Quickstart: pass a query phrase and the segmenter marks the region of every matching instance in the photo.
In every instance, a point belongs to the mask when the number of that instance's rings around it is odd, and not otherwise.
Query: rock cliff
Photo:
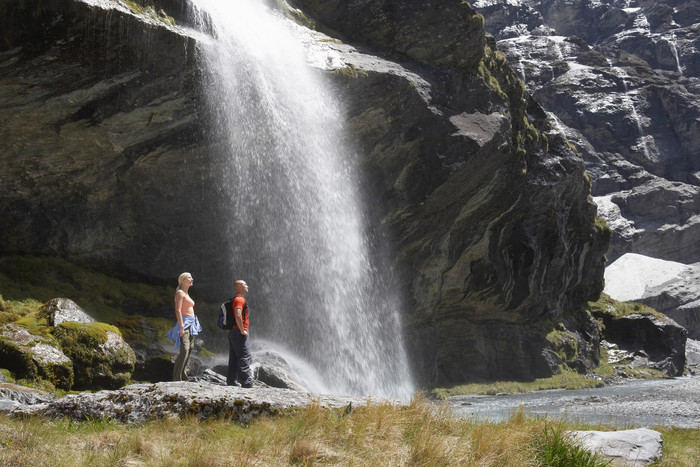
[[[689,264],[700,261],[700,130],[700,91],[698,84],[700,69],[700,9],[697,2],[677,0],[592,2],[579,0],[515,1],[477,0],[473,5],[485,18],[485,29],[492,34],[533,95],[547,111],[556,114],[569,139],[580,151],[592,176],[593,191],[602,215],[615,231],[608,256],[611,262],[628,252]]]
[[[311,18],[317,28],[345,42],[318,34],[315,46],[326,51],[329,61],[320,67],[345,102],[351,138],[356,143],[364,172],[369,226],[381,226],[390,238],[406,301],[405,327],[417,382],[428,385],[498,378],[530,378],[551,375],[562,362],[553,356],[547,334],[561,326],[578,343],[574,366],[584,371],[598,361],[598,334],[592,319],[580,309],[602,291],[603,262],[608,240],[606,229],[597,223],[583,161],[525,89],[494,44],[486,38],[480,16],[464,2],[374,1],[347,2],[297,0],[288,14]],[[118,2],[91,0],[6,0],[0,3],[0,152],[4,166],[0,174],[0,253],[27,252],[59,255],[158,278],[174,278],[185,263],[216,297],[229,292],[231,272],[222,254],[228,243],[219,227],[225,211],[211,182],[221,161],[210,155],[217,142],[207,127],[208,115],[195,45],[200,34],[173,24],[184,18],[178,2],[162,2],[142,12]]]

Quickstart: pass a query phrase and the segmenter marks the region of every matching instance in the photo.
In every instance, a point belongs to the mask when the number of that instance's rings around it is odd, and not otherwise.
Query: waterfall
[[[384,252],[378,235],[367,224],[354,154],[346,142],[342,109],[320,73],[306,64],[305,52],[289,21],[254,0],[189,0],[199,29],[208,32],[208,37],[199,41],[198,50],[205,64],[202,71],[212,123],[212,150],[227,161],[220,172],[222,198],[226,200],[231,217],[221,220],[219,228],[226,229],[234,279],[245,279],[250,286],[251,316],[251,340],[268,341],[288,353],[290,359],[302,359],[312,367],[320,383],[305,381],[310,391],[364,395],[383,395],[403,399],[410,398],[414,390],[404,349],[400,316],[401,298],[390,269],[382,259]]]
[[[683,75],[683,70],[681,66],[680,59],[677,47],[676,42],[675,34],[672,32],[669,40],[668,41],[670,47],[674,57],[676,63],[676,67],[679,74]]]
[[[619,67],[611,67],[612,71],[616,73],[621,80],[624,89],[624,93],[621,97],[623,107],[629,109],[631,118],[635,122],[639,136],[638,140],[639,144],[631,148],[634,149],[641,149],[646,159],[651,160],[656,156],[652,153],[652,149],[654,146],[654,141],[652,135],[645,135],[643,125],[635,104],[634,98],[637,94],[637,91],[630,91],[627,82],[629,78],[625,70]]]

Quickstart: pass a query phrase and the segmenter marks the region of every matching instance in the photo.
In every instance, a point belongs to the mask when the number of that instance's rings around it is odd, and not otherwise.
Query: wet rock
[[[57,326],[64,322],[90,323],[96,321],[81,309],[76,303],[69,299],[65,298],[54,298],[43,305],[39,312],[39,316],[45,318],[50,326]]]
[[[294,0],[289,3],[302,9],[305,14],[340,33],[351,42],[386,51],[391,54],[422,62],[457,68],[475,69],[479,62],[485,42],[485,36],[482,22],[468,3],[457,0],[443,0],[437,6],[429,3],[401,0],[366,0],[353,2],[316,0]]]
[[[368,404],[367,398],[327,396],[267,387],[241,388],[233,386],[223,386],[202,382],[163,382],[154,384],[136,384],[117,390],[69,395],[55,401],[36,405],[24,405],[11,411],[12,415],[36,414],[50,418],[61,418],[66,417],[77,420],[99,419],[105,417],[118,421],[129,423],[142,423],[146,421],[171,417],[195,416],[202,419],[224,417],[243,422],[248,422],[256,417],[275,413],[293,407],[303,407],[315,403],[328,407],[339,408],[344,407],[351,403],[356,407]],[[396,403],[387,399],[371,398],[370,403]]]
[[[686,367],[690,374],[697,374],[700,369],[700,342],[691,338],[686,341]]]
[[[5,324],[0,327],[0,359],[2,367],[6,368],[20,377],[32,379],[40,377],[46,379],[58,388],[68,390],[73,386],[73,363],[69,357],[65,355],[57,341],[50,337],[33,334],[25,328],[15,324]]]
[[[661,461],[663,444],[660,432],[644,428],[608,432],[594,431],[576,431],[570,432],[573,439],[578,442],[585,448],[598,453],[612,461],[612,465],[625,466],[644,466]]]
[[[190,381],[205,382],[211,384],[223,386],[227,386],[226,376],[223,374],[208,368],[204,368],[196,377],[189,378]]]
[[[172,380],[176,351],[173,350],[173,345],[163,345],[160,341],[159,331],[149,319],[132,317],[127,320],[119,320],[118,326],[134,352],[136,359],[132,376],[133,380],[143,382],[159,382]],[[189,374],[195,374],[190,367],[185,370]]]

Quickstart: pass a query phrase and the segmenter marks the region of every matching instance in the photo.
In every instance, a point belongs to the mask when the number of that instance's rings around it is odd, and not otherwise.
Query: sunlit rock
[[[24,327],[13,324],[5,324],[0,326],[0,359],[2,367],[14,372],[19,378],[35,379],[39,377],[47,380],[60,389],[69,390],[73,385],[73,377],[74,365],[70,358],[62,351],[58,342],[45,334],[33,334]]]
[[[40,316],[46,318],[49,326],[57,326],[64,322],[90,323],[96,321],[81,309],[76,303],[69,299],[63,298],[55,298],[44,304],[40,311]]]

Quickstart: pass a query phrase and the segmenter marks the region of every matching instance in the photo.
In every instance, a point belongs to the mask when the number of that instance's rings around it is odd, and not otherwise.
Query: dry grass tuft
[[[380,405],[376,406],[364,405],[348,410],[331,410],[316,404],[278,416],[258,419],[245,426],[229,420],[168,419],[139,426],[121,425],[103,419],[79,423],[66,420],[48,421],[37,418],[17,419],[0,416],[0,465],[27,465],[64,467],[106,465],[163,467],[177,465],[205,467],[216,466],[340,465],[345,466],[535,466],[541,463],[537,459],[547,447],[547,433],[553,433],[551,420],[531,419],[520,410],[501,423],[481,422],[457,416],[445,405],[437,405],[418,396],[407,406]],[[664,460],[661,465],[692,465],[698,454],[699,430],[665,430],[664,456],[668,455],[669,463]],[[561,422],[556,428],[586,428]],[[566,441],[559,437],[556,444],[567,450]]]

